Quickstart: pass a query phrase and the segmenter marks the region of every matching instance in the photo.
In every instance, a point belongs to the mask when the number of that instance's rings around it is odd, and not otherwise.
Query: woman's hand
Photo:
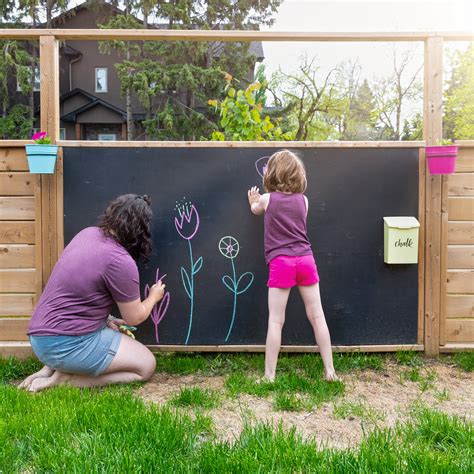
[[[116,331],[122,332],[120,328],[121,325],[126,325],[127,323],[122,319],[116,318],[112,318],[114,319],[109,319],[107,322],[107,326],[112,329]]]
[[[155,304],[159,302],[163,298],[165,291],[165,287],[167,286],[163,284],[161,280],[160,280],[150,288],[148,297],[153,299],[154,302],[155,300]]]

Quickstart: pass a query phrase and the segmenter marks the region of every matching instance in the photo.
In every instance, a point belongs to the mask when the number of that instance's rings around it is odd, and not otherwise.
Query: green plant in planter
[[[455,141],[454,139],[439,139],[436,141],[436,145],[439,146],[456,146]]]

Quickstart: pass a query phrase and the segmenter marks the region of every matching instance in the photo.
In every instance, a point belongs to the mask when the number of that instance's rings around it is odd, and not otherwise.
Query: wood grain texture
[[[25,341],[0,341],[0,356],[5,358],[10,357],[14,357],[20,360],[24,360],[31,357],[36,358],[32,350],[30,343]]]
[[[266,148],[270,147],[279,148],[297,147],[320,148],[417,148],[424,146],[425,142],[421,141],[348,141],[343,142],[335,141],[296,141],[292,142],[284,141],[220,141],[125,141],[86,141],[60,140],[57,144],[63,147],[99,147],[104,146],[118,148],[127,148],[131,147],[138,148],[223,148],[252,148],[261,147]]]
[[[426,206],[425,211],[426,233],[425,262],[425,307],[424,340],[425,351],[428,356],[435,356],[439,353],[440,339],[441,285],[441,247],[442,241],[441,230],[442,208],[442,177],[426,173]],[[424,59],[424,70],[423,135],[427,145],[434,145],[442,136],[442,130],[443,50],[443,42],[441,38],[432,38],[425,40]]]
[[[449,197],[448,201],[449,215],[449,221],[465,221],[474,220],[474,197]]]
[[[464,318],[474,318],[474,294],[462,295],[453,295],[449,294],[447,297],[447,308],[446,310],[447,318],[455,318],[459,319]]]
[[[34,194],[34,190],[33,186],[34,178],[31,174],[22,172],[0,172],[0,191],[3,196],[31,196]]]
[[[0,220],[35,220],[35,205],[33,197],[0,197]]]
[[[419,344],[423,344],[424,334],[424,323],[425,301],[425,234],[426,236],[425,221],[426,195],[426,164],[425,149],[420,147],[419,154],[419,200],[418,219],[420,223],[419,234],[418,263],[418,326],[417,341]]]
[[[474,245],[448,245],[448,269],[470,269],[474,268]]]
[[[36,289],[36,279],[35,275],[36,271],[35,269],[0,269],[0,293],[34,293]]]
[[[448,191],[450,196],[460,196],[464,197],[469,196],[474,196],[474,173],[457,173],[448,176]]]
[[[461,147],[458,152],[458,156],[456,162],[456,173],[465,172],[474,172],[474,147]]]
[[[196,41],[288,41],[292,42],[299,41],[320,41],[341,42],[367,41],[372,42],[423,41],[430,38],[435,39],[454,41],[473,41],[474,35],[470,32],[437,31],[417,32],[309,32],[294,31],[284,32],[237,30],[200,30],[156,29],[145,30],[141,29],[59,29],[0,29],[0,37],[12,39],[37,39],[43,37],[53,37],[64,40],[125,40]]]
[[[9,341],[28,341],[27,330],[30,318],[0,318],[0,334],[2,335],[2,339]]]
[[[32,313],[34,305],[34,294],[5,294],[0,293],[0,316],[30,316]],[[1,335],[0,339],[2,339]]]
[[[455,319],[448,319],[446,323],[446,338],[447,342],[459,342],[472,343],[474,340],[474,320],[470,320],[462,319],[459,320]]]
[[[13,148],[1,147],[3,143],[0,139],[0,167],[0,171],[29,171],[26,155],[25,148]]]
[[[0,221],[0,244],[11,243],[27,244],[31,244],[35,243],[35,229],[34,222],[30,221],[23,222],[19,221]]]
[[[474,221],[448,221],[448,244],[474,244]]]
[[[6,269],[35,268],[35,246],[24,244],[2,244],[0,247],[0,269]]]
[[[447,292],[450,294],[474,294],[474,269],[468,269],[466,270],[448,270],[447,275]]]

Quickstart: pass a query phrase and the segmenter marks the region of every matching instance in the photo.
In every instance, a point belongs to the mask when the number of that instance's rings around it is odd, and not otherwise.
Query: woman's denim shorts
[[[109,366],[117,352],[122,338],[122,334],[107,327],[92,333],[77,336],[55,335],[30,335],[29,337],[32,348],[34,352],[40,361],[52,369],[67,373],[82,374],[96,376],[104,372]]]

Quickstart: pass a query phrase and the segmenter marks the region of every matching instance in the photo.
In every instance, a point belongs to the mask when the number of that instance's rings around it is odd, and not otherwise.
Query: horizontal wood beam
[[[36,39],[42,36],[53,36],[57,39],[64,40],[155,40],[170,41],[175,40],[184,41],[290,41],[340,41],[378,42],[409,41],[423,41],[431,37],[436,37],[451,41],[469,41],[474,39],[474,34],[470,32],[326,32],[286,32],[264,31],[234,30],[204,30],[126,29],[0,29],[0,38],[13,39]]]
[[[148,345],[147,347],[154,352],[249,352],[254,353],[261,352],[265,352],[265,345]],[[332,346],[333,352],[394,352],[403,350],[406,351],[423,351],[425,347],[421,344],[401,344],[399,345],[363,345],[341,346]],[[315,353],[319,352],[319,347],[314,345],[306,346],[295,346],[283,345],[280,352],[297,353]]]
[[[160,148],[164,147],[181,148],[191,147],[218,148],[296,148],[302,147],[309,148],[417,148],[426,146],[424,141],[87,141],[89,140],[79,141],[68,140],[66,141],[58,141],[57,144],[63,147],[129,147]]]

